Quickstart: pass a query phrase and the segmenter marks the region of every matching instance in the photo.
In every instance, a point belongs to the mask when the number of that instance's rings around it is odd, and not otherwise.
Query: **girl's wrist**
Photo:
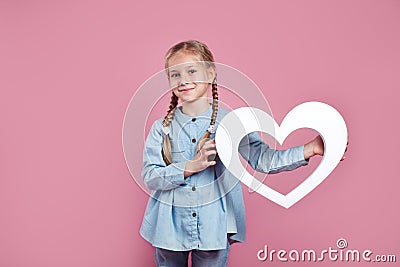
[[[193,174],[197,172],[193,170],[195,169],[194,168],[193,164],[194,164],[193,160],[189,160],[186,164],[184,172],[184,176],[185,180],[188,176],[194,175]]]

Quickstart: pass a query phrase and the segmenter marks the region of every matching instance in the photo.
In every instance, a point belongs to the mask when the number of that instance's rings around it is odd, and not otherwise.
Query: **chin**
[[[192,103],[196,101],[198,99],[196,98],[192,98],[184,99],[186,98],[181,98],[181,102],[184,103]]]

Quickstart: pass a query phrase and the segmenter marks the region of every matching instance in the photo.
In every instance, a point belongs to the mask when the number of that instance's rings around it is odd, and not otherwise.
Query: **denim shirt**
[[[197,144],[209,126],[212,110],[210,106],[207,110],[197,116],[192,117],[182,113],[181,107],[177,108],[170,126],[170,136],[172,156],[172,163],[166,166],[162,156],[162,147],[164,135],[162,128],[162,119],[155,121],[151,128],[147,138],[143,155],[143,165],[142,176],[146,186],[153,191],[147,205],[140,231],[142,237],[156,247],[177,251],[185,251],[194,249],[205,250],[226,249],[228,235],[231,242],[238,241],[242,243],[245,239],[245,211],[241,184],[224,166],[218,158],[216,165],[211,166],[200,172],[184,178],[184,171],[187,161],[193,159],[196,154]],[[239,146],[239,152],[257,172],[274,173],[295,169],[309,163],[304,158],[304,145],[297,146],[286,150],[274,150],[264,143],[257,133],[251,133],[244,138]],[[218,112],[216,125],[229,112],[220,108]],[[215,138],[213,133],[210,138]]]

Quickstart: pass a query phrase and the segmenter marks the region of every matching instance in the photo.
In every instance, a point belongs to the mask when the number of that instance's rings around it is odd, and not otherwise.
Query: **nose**
[[[184,85],[190,82],[189,78],[186,73],[182,73],[180,77],[179,84],[180,85]]]

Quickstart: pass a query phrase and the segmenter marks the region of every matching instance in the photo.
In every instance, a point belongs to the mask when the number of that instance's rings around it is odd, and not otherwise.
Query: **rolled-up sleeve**
[[[244,137],[239,144],[239,153],[247,160],[254,170],[265,173],[278,173],[284,171],[289,171],[308,164],[310,159],[304,159],[304,145],[297,146],[284,150],[279,150],[271,149],[267,144],[262,141],[260,136],[257,133],[253,132]]]
[[[184,177],[184,171],[187,161],[173,163],[167,166],[166,165],[163,159],[162,154],[163,132],[162,131],[161,123],[158,119],[152,126],[146,140],[143,155],[143,162],[142,177],[146,186],[151,190],[170,190],[186,183]]]

